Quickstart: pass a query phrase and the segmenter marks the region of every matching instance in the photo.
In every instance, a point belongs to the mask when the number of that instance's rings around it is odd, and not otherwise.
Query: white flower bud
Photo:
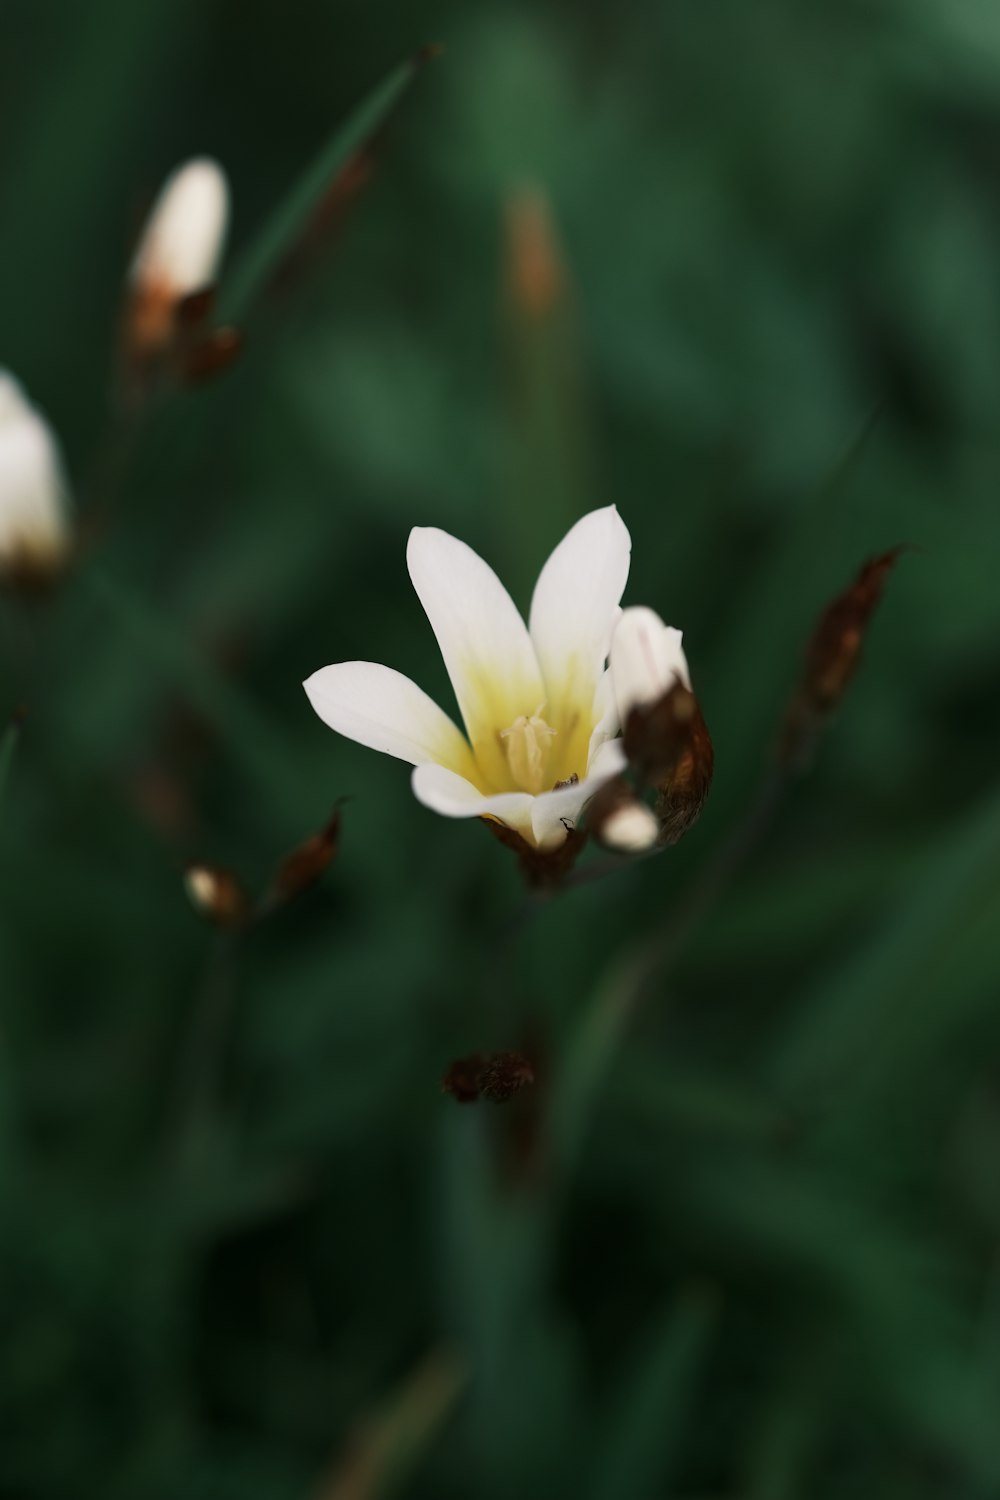
[[[666,625],[654,611],[646,607],[631,607],[624,610],[613,632],[610,651],[611,679],[621,723],[624,727],[633,708],[659,702],[678,678],[690,692],[691,686],[687,662],[682,646],[682,631]]]
[[[68,488],[55,438],[46,420],[29,402],[16,378],[0,369],[0,575],[6,580],[29,583],[43,581],[57,572],[69,553]]]
[[[622,804],[607,815],[600,824],[599,833],[600,842],[607,848],[625,853],[637,853],[647,851],[656,844],[659,834],[659,826],[656,818],[650,809],[638,800]]]
[[[130,331],[134,345],[147,349],[161,347],[172,336],[176,307],[184,298],[214,286],[225,243],[229,212],[229,188],[221,167],[209,158],[197,158],[181,166],[166,181],[150,213],[130,270],[131,301]]]

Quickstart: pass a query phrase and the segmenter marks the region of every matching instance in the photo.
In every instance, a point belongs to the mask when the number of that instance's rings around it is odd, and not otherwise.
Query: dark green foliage
[[[114,501],[108,528],[49,606],[0,602],[0,1494],[23,1500],[360,1500],[391,1493],[419,1500],[987,1500],[1000,1486],[1000,16],[988,0],[672,0],[617,5],[190,0],[9,0],[0,16],[0,354],[60,431],[85,522]],[[514,857],[478,826],[437,819],[411,799],[406,767],[334,738],[311,712],[299,683],[321,664],[355,656],[392,664],[450,704],[441,661],[405,573],[410,526],[439,524],[482,550],[526,606],[537,568],[578,513],[614,500],[634,535],[629,595],[681,626],[718,765],[703,819],[675,850],[524,908]],[[102,458],[122,276],[145,205],[176,161],[206,150],[227,164],[236,208],[222,310],[245,316],[245,357],[217,383],[172,395],[146,424],[112,496]],[[731,838],[756,801],[815,620],[866,559],[906,542],[840,713],[746,857],[725,868]],[[214,932],[185,901],[181,872],[193,858],[230,867],[260,893],[282,857],[323,825],[346,796],[337,860],[317,884],[248,933]],[[564,276],[554,312],[528,316],[512,291],[505,207],[527,183],[549,196]],[[339,132],[382,81],[374,174],[329,235],[292,245],[322,165],[358,143]],[[457,1105],[438,1085],[454,1058],[517,1049],[533,1057],[538,1082],[505,1105]],[[446,50],[429,66],[393,74],[429,42]]]

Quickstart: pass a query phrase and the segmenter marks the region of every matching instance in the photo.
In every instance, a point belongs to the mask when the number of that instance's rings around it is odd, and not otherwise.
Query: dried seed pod
[[[267,904],[272,905],[287,902],[300,894],[320,878],[336,855],[341,827],[341,816],[339,806],[320,832],[308,838],[280,863],[274,876]]]
[[[204,864],[193,864],[186,869],[184,878],[185,888],[193,906],[202,916],[220,926],[230,928],[242,925],[248,919],[251,909],[251,902],[242,884],[233,872],[223,867]]]
[[[849,588],[835,598],[822,614],[807,647],[804,673],[788,709],[778,745],[778,761],[787,766],[799,766],[807,757],[816,737],[838,706],[859,665],[861,652],[872,617],[882,598],[890,572],[905,548],[898,546],[869,560],[863,567]]]
[[[495,1053],[476,1053],[457,1060],[451,1064],[441,1082],[442,1091],[449,1093],[460,1103],[475,1102],[482,1098],[498,1104],[507,1102],[514,1094],[535,1082],[534,1068],[527,1057],[517,1051],[503,1051]]]

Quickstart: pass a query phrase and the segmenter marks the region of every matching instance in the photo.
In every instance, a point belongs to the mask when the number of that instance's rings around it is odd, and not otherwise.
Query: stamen
[[[545,774],[551,740],[556,733],[541,716],[544,702],[531,717],[520,715],[510,727],[500,732],[512,778],[517,788],[533,795],[539,794],[547,784]]]

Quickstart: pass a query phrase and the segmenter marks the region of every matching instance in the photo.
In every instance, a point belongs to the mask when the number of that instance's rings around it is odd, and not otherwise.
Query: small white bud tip
[[[164,298],[172,304],[214,284],[224,248],[229,216],[229,191],[226,176],[218,163],[209,158],[196,158],[179,167],[166,181],[150,213],[132,264],[131,278],[136,294]]]
[[[237,926],[246,916],[249,906],[245,891],[236,877],[229,871],[220,867],[194,864],[188,867],[184,873],[185,890],[194,908],[202,915],[224,926]]]
[[[27,398],[19,382],[8,372],[0,369],[0,576],[13,581],[41,582],[58,572],[69,554],[68,489],[57,444],[49,424]]]
[[[600,825],[599,840],[605,846],[621,853],[638,853],[647,851],[656,844],[659,834],[659,825],[651,810],[642,803],[635,801],[621,806],[609,814]]]
[[[621,723],[625,724],[633,708],[658,702],[678,679],[690,692],[691,683],[680,630],[667,626],[653,609],[638,606],[625,609],[613,633],[610,652],[611,677]]]

